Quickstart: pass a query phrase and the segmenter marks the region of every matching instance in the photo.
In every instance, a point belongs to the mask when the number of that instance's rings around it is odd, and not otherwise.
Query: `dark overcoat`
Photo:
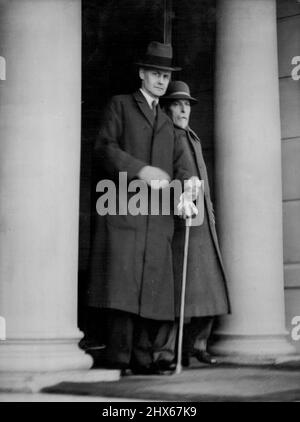
[[[229,301],[226,277],[224,269],[215,226],[215,220],[213,207],[211,199],[208,177],[206,167],[203,156],[200,140],[195,133],[189,127],[185,130],[175,126],[177,140],[186,148],[190,158],[192,168],[192,172],[204,181],[204,221],[202,226],[191,226],[190,232],[188,260],[187,271],[185,317],[211,316],[229,313]],[[179,315],[184,247],[185,235],[185,223],[181,219],[177,218],[175,222],[175,231],[173,241],[173,252],[175,281],[176,301],[176,314]]]
[[[161,320],[173,320],[175,316],[174,285],[172,258],[172,240],[174,228],[174,215],[129,215],[96,215],[96,221],[91,255],[90,280],[88,291],[88,305],[95,307],[116,309],[133,313],[146,318]],[[171,178],[188,179],[191,175],[184,148],[177,144],[173,125],[170,119],[158,107],[156,120],[143,94],[139,91],[131,95],[124,95],[113,97],[108,109],[95,146],[96,165],[99,179],[113,180],[118,184],[119,172],[127,172],[128,183],[135,180],[139,171],[146,165],[150,165],[161,168],[169,174]],[[117,190],[117,201],[121,198]]]

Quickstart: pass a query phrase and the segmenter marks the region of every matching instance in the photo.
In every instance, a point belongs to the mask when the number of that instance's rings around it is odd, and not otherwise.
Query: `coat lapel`
[[[156,127],[156,131],[159,131],[160,129],[163,125],[169,118],[168,117],[161,109],[159,105],[158,104],[157,109]]]
[[[208,177],[205,163],[204,161],[200,139],[198,137],[189,127],[186,132],[187,134],[187,138],[193,150],[196,161],[199,174],[201,180],[204,180],[205,185],[204,188],[204,193],[207,210],[209,218],[209,224],[210,228],[214,241],[215,246],[223,269],[225,279],[226,279],[221,256],[217,235],[215,227],[213,207],[210,196]],[[200,142],[199,143],[201,154],[198,153],[196,149],[196,142]]]
[[[136,91],[133,95],[138,105],[138,106],[142,113],[154,129],[156,133],[161,128],[168,118],[166,114],[162,111],[159,105],[157,107],[157,116],[155,120],[154,115],[142,93],[140,91]]]
[[[151,125],[152,127],[154,124],[154,120],[155,122],[154,115],[147,102],[145,98],[141,92],[139,91],[138,91],[134,93],[133,96],[137,103],[139,108],[140,109],[142,113]]]
[[[187,131],[186,129],[187,137],[187,138],[194,153],[194,155],[199,173],[201,179],[206,179],[204,159],[203,158],[201,145],[200,140],[196,134],[189,127]],[[195,142],[199,142],[201,153],[201,157],[199,154],[196,148],[195,143]]]
[[[197,167],[199,174],[201,180],[204,180],[205,185],[204,188],[204,194],[206,201],[207,204],[211,204],[208,179],[206,167],[203,156],[202,151],[201,143],[200,140],[196,134],[190,128],[186,131],[187,135],[187,138],[189,143],[194,152],[194,156],[196,161]],[[196,145],[197,141],[198,142],[200,147],[197,152]],[[199,154],[199,149],[200,151],[201,154]]]

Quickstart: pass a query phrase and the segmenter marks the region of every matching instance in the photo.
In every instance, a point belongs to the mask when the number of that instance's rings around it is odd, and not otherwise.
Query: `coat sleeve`
[[[189,179],[193,176],[198,176],[192,171],[193,167],[192,162],[192,158],[190,155],[185,137],[186,134],[175,131],[174,152],[173,160],[174,172],[174,178],[179,180],[183,183],[184,181]]]
[[[128,181],[135,178],[140,170],[148,164],[134,157],[123,149],[120,144],[124,128],[123,107],[122,101],[118,97],[114,97],[107,108],[105,114],[104,120],[98,135],[95,146],[95,153],[96,161],[105,171],[108,176],[114,178],[118,177],[119,172],[127,172]]]

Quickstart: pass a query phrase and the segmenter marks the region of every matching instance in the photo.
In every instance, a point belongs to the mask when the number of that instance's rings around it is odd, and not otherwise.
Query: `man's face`
[[[174,124],[184,129],[188,126],[189,122],[190,114],[191,110],[190,101],[188,100],[174,100],[170,105],[168,109],[168,113],[172,120]]]
[[[171,72],[157,69],[148,69],[140,68],[139,75],[142,81],[142,88],[150,95],[155,98],[160,97],[165,94],[171,77]]]

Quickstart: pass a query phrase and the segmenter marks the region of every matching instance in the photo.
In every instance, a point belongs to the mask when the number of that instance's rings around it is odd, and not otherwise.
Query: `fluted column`
[[[232,308],[232,315],[225,317],[217,333],[218,341],[213,349],[220,354],[230,355],[276,356],[294,352],[287,340],[285,326],[283,269],[281,145],[279,105],[276,17],[276,0],[217,0],[217,31],[215,116],[216,132],[216,181],[217,219],[222,253],[230,284],[229,286]]]
[[[82,335],[77,326],[77,279],[80,141],[81,73],[81,2],[77,0],[12,0],[0,2],[0,53],[6,60],[6,79],[0,83],[0,314],[6,320],[6,340],[0,340],[0,387],[6,387],[7,377],[17,372],[28,372],[75,370],[90,368],[91,358],[78,348],[78,342]]]

